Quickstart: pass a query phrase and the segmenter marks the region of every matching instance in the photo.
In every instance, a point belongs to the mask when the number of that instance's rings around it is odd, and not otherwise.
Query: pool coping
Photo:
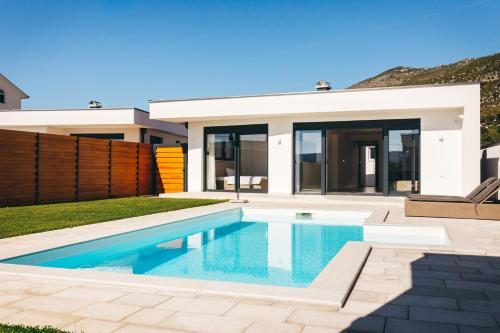
[[[0,263],[0,275],[15,275],[29,277],[48,278],[129,286],[144,287],[211,296],[228,296],[242,298],[308,304],[339,308],[343,306],[367,259],[372,247],[368,243],[351,241],[346,244],[308,287],[302,288],[193,279],[138,275],[88,270],[80,270]],[[242,208],[241,205],[223,203],[211,206],[197,207],[184,210],[156,214],[106,222],[74,228],[57,230],[40,233],[9,238],[0,240],[0,248],[10,245],[11,250],[0,254],[0,260],[37,252],[119,234],[176,222],[202,215]],[[18,241],[32,239],[26,243],[32,246],[13,246]],[[78,237],[71,237],[67,235],[78,232]],[[48,240],[51,235],[63,236]],[[113,228],[106,227],[119,223]],[[335,211],[340,209],[323,209]]]
[[[346,244],[311,284],[305,288],[300,288],[230,282],[168,277],[138,275],[88,270],[81,270],[35,266],[0,263],[0,275],[14,275],[37,278],[54,278],[59,280],[76,281],[90,283],[111,284],[117,286],[139,287],[152,288],[172,292],[191,293],[207,296],[227,296],[247,299],[318,305],[339,309],[344,305],[367,259],[372,247],[368,243],[350,241]]]

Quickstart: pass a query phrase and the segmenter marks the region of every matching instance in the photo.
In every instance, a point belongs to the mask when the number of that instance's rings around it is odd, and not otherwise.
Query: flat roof
[[[136,108],[99,108],[95,109],[87,108],[82,109],[20,109],[0,111],[0,127],[6,128],[13,127],[48,126],[67,128],[88,127],[111,128],[144,127],[158,130],[180,136],[187,137],[187,131],[185,127],[179,124],[151,119],[149,112]]]
[[[228,99],[262,97],[282,96],[293,95],[323,94],[366,91],[400,89],[421,88],[438,87],[455,86],[476,85],[480,85],[479,81],[476,82],[452,83],[429,84],[421,85],[414,85],[396,86],[384,87],[362,88],[354,88],[336,89],[320,91],[287,92],[279,93],[268,93],[258,94],[223,96],[196,97],[192,98],[166,99],[153,99],[147,101],[150,103],[175,102],[188,101],[207,100]]]
[[[475,113],[476,104],[479,113],[480,93],[480,85],[476,83],[457,84],[422,85],[359,89],[350,89],[269,94],[172,100],[157,101],[150,103],[149,107],[151,119],[173,122],[217,121],[221,120],[283,116],[293,117],[303,116],[340,115],[355,114],[368,116],[373,112],[402,112],[422,110],[454,110],[463,111],[465,107]]]
[[[8,109],[7,111],[23,112],[24,111],[111,111],[116,110],[114,111],[127,110],[135,110],[147,113],[150,113],[147,111],[134,107],[118,107],[116,108],[66,108],[68,109],[62,108],[51,108],[35,109],[37,108],[29,109],[25,108],[21,109]]]

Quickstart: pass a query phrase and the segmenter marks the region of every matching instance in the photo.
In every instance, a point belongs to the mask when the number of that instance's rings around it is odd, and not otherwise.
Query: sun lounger
[[[481,184],[466,197],[452,196],[425,196],[421,195],[417,196],[413,195],[405,199],[405,216],[426,217],[460,218],[473,219],[479,219],[500,220],[500,205],[493,203],[485,203],[485,201],[491,198],[500,189],[500,179],[495,179],[491,180],[489,179]]]
[[[474,203],[474,199],[484,190],[490,185],[498,179],[494,177],[492,177],[487,179],[470,192],[467,196],[463,197],[459,196],[432,195],[411,194],[407,197],[413,201],[425,201],[448,202],[465,202]]]

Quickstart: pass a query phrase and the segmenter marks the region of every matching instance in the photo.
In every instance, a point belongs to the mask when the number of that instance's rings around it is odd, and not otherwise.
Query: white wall
[[[427,109],[429,110],[389,112],[388,111],[335,114],[316,116],[276,117],[262,117],[258,119],[207,121],[189,123],[188,191],[193,192],[203,191],[203,127],[251,124],[269,124],[269,194],[292,194],[292,180],[293,122],[300,122],[341,121],[359,120],[403,119],[421,118],[421,193],[430,194],[464,195],[470,191],[470,186],[476,186],[479,182],[479,133],[477,133],[477,148],[472,145],[464,145],[465,130],[463,128],[463,122],[460,116],[464,112],[460,109]],[[465,167],[473,171],[468,173],[464,172]]]

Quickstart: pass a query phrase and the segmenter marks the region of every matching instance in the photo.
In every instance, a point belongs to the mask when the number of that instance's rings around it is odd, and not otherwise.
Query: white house
[[[365,89],[331,90],[307,92],[197,99],[149,101],[151,119],[188,124],[188,191],[248,191],[274,194],[358,192],[398,195],[414,192],[429,194],[464,195],[474,188],[480,181],[480,84],[459,84]],[[375,167],[366,167],[367,157]]]
[[[173,145],[187,141],[187,130],[185,125],[149,119],[149,112],[136,108],[99,108],[77,109],[21,109],[21,99],[29,97],[0,73],[0,129],[25,131],[54,134],[70,135],[137,142]]]
[[[11,109],[21,109],[21,100],[29,98],[29,96],[13,83],[0,73],[0,110]]]
[[[25,109],[0,111],[0,128],[4,129],[66,135],[80,136],[105,139],[112,139],[132,142],[153,143],[159,143],[172,145],[187,142],[187,130],[185,125],[149,119],[149,112],[136,108],[98,108],[94,109],[41,109],[33,110]]]

